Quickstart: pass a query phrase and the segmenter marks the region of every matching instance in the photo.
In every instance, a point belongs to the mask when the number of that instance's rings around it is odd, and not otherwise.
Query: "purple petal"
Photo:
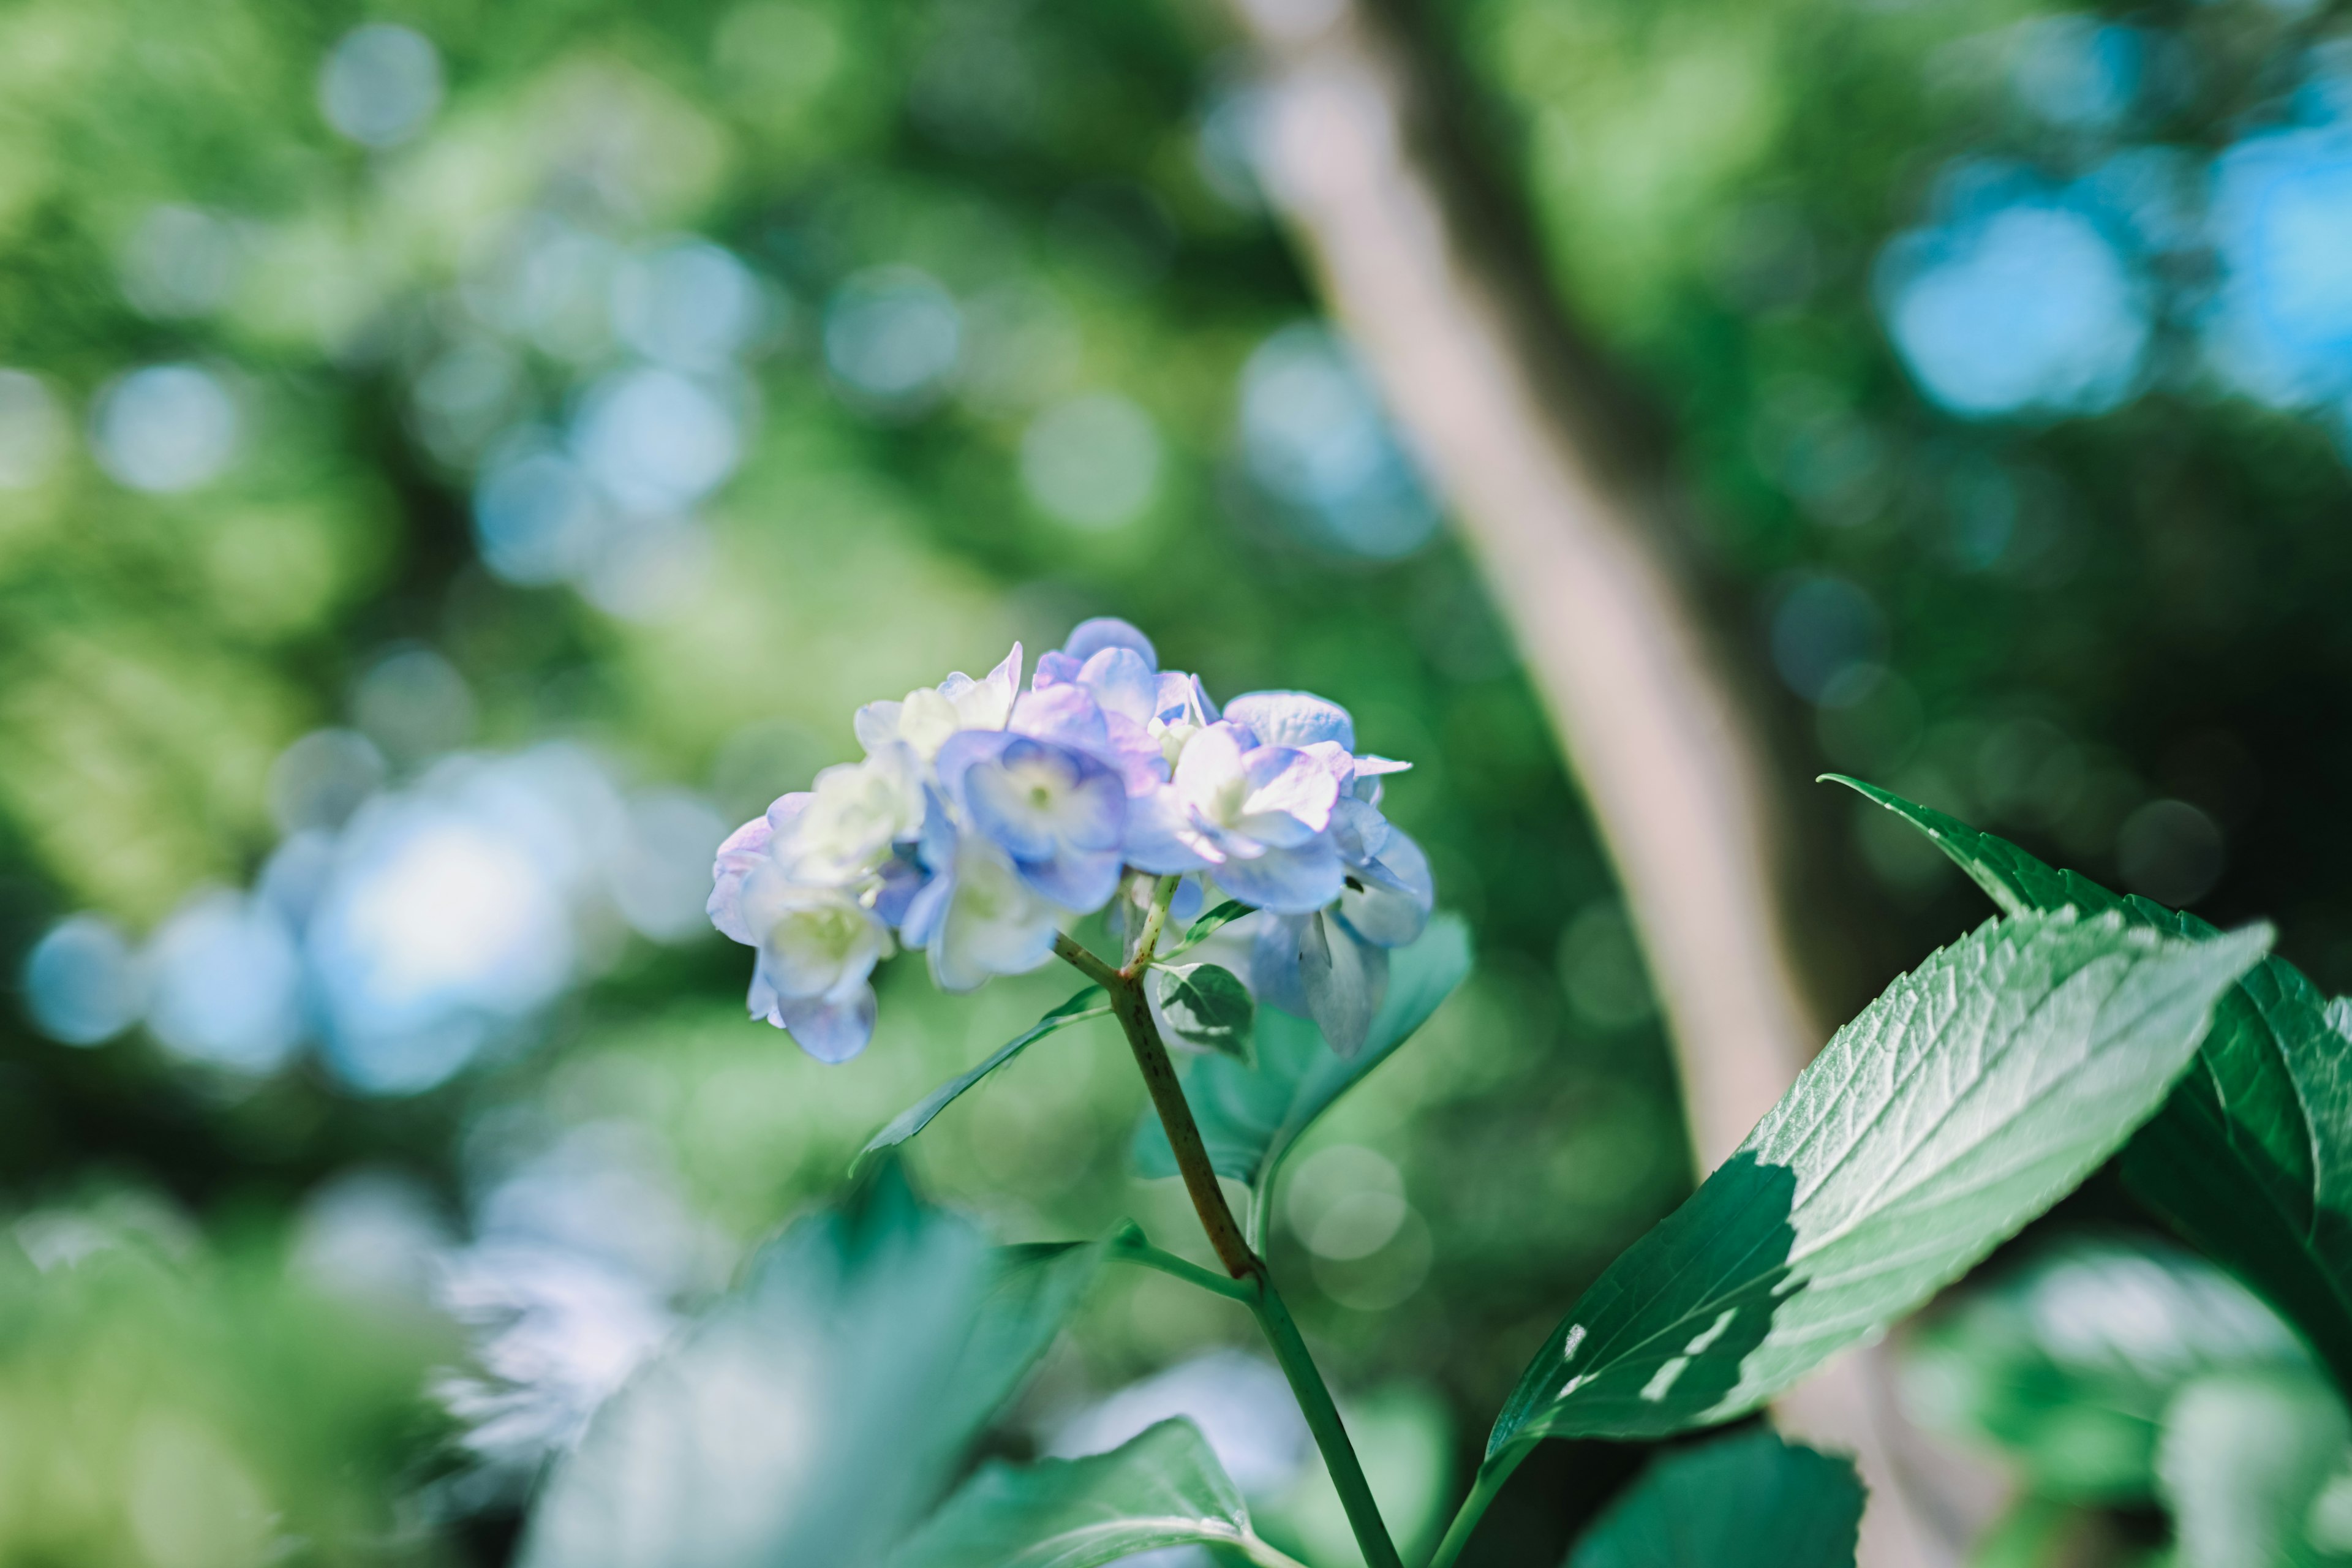
[[[1098,851],[1064,851],[1049,861],[1015,863],[1022,880],[1045,898],[1075,913],[1090,913],[1106,904],[1117,889],[1122,857],[1116,847]]]
[[[1022,645],[1016,639],[1007,655],[985,679],[987,684],[994,685],[1001,690],[1008,708],[1019,690],[1021,672],[1024,661]]]
[[[846,1000],[805,999],[779,999],[769,1019],[786,1030],[806,1054],[827,1064],[839,1064],[856,1057],[870,1040],[877,1020],[877,995],[870,985],[865,985]]]
[[[1288,818],[1307,833],[1318,833],[1328,826],[1340,788],[1325,762],[1307,752],[1274,746],[1262,746],[1241,758],[1247,790],[1235,827],[1271,843],[1296,844],[1301,836],[1276,824],[1262,833],[1258,828],[1270,818]]]
[[[1062,685],[1024,694],[1014,707],[1010,728],[1016,732],[1099,756],[1110,752],[1109,735],[1103,713],[1091,692],[1079,685]]]
[[[873,905],[876,915],[894,930],[905,922],[909,907],[930,879],[905,847],[901,846],[879,870],[881,883]]]
[[[1201,726],[1217,722],[1219,712],[1196,676],[1169,670],[1159,674],[1155,698],[1155,717],[1171,723],[1181,722]]]
[[[1144,726],[1116,713],[1105,715],[1110,752],[1105,759],[1118,770],[1130,794],[1144,794],[1167,782],[1169,771],[1162,748]]]
[[[1148,722],[1154,711],[1158,689],[1158,677],[1142,657],[1127,647],[1111,647],[1101,649],[1085,661],[1078,682],[1092,691],[1106,713],[1122,715],[1139,724]]]
[[[964,774],[976,763],[995,761],[1014,738],[1008,731],[968,730],[955,732],[943,743],[933,764],[941,787],[950,800],[961,800]]]
[[[1040,657],[1032,683],[1033,690],[1043,690],[1053,686],[1076,682],[1083,665],[1082,660],[1058,650],[1046,653]]]
[[[1313,917],[1250,916],[1259,926],[1251,952],[1250,989],[1260,1003],[1299,1016],[1308,1016],[1309,1009],[1300,971],[1300,947],[1307,921]]]
[[[1083,663],[1106,647],[1125,647],[1136,653],[1154,670],[1158,666],[1156,651],[1149,638],[1133,625],[1117,617],[1096,617],[1078,624],[1066,639],[1062,651]]]
[[[1258,691],[1237,697],[1225,706],[1224,718],[1250,728],[1263,744],[1299,748],[1322,741],[1334,741],[1352,752],[1354,742],[1353,721],[1345,709],[1314,694],[1294,691]]]
[[[917,847],[918,858],[923,867],[934,873],[944,874],[951,869],[957,845],[957,831],[949,808],[936,790],[925,786],[925,816]]]
[[[1242,776],[1242,759],[1250,748],[1248,732],[1224,721],[1208,727],[1188,740],[1173,773],[1173,785],[1187,800],[1205,804]]]
[[[1371,1021],[1384,997],[1389,975],[1389,956],[1385,949],[1358,942],[1339,921],[1317,915],[1306,924],[1299,947],[1299,974],[1309,1014],[1333,1049],[1343,1058],[1352,1058],[1362,1048]]]
[[[1125,847],[1127,863],[1156,876],[1197,871],[1212,863],[1202,851],[1204,841],[1201,825],[1190,804],[1171,786],[1163,786],[1129,800]]]
[[[941,861],[941,869],[918,889],[908,903],[899,927],[899,940],[908,949],[919,951],[930,946],[935,941],[954,889],[950,861]]]
[[[776,827],[772,818],[786,801],[796,801],[803,807],[809,796],[804,795],[784,797],[770,808],[770,815],[751,819],[731,833],[716,852],[713,871],[714,886],[705,909],[715,928],[732,940],[746,945],[757,945],[741,905],[744,885],[751,871],[766,858]],[[797,816],[798,805],[785,816]]]
[[[1263,854],[1250,859],[1228,858],[1212,873],[1219,886],[1239,901],[1284,914],[1307,914],[1320,910],[1338,898],[1343,887],[1343,867],[1328,839],[1319,837],[1296,847],[1268,847]]]
[[[1331,837],[1344,861],[1351,868],[1363,867],[1375,860],[1394,830],[1376,807],[1351,796],[1343,796],[1334,805],[1330,825]]]

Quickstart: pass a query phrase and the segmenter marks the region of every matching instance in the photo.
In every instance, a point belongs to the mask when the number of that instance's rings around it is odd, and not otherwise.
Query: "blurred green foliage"
[[[1226,148],[1245,82],[1223,19],[1204,7],[940,0],[295,5],[278,0],[25,0],[0,16],[0,359],[49,388],[56,459],[0,497],[0,946],[12,966],[57,916],[92,908],[145,933],[204,885],[247,883],[276,844],[271,764],[307,731],[361,722],[353,689],[387,650],[425,645],[463,676],[470,718],[415,745],[375,731],[401,781],[445,748],[580,740],[632,782],[697,789],[731,823],[849,752],[852,707],[1059,637],[1082,615],[1126,615],[1216,692],[1304,686],[1349,704],[1368,748],[1416,761],[1387,799],[1475,930],[1480,969],[1417,1041],[1336,1110],[1299,1157],[1272,1253],[1339,1383],[1408,1403],[1433,1384],[1473,1434],[1567,1300],[1688,1185],[1679,1113],[1647,990],[1604,860],[1470,563],[1443,536],[1400,562],[1351,552],[1264,492],[1238,452],[1238,388],[1259,345],[1315,309],[1280,233]],[[1726,642],[1786,778],[1834,763],[2109,875],[2126,821],[2159,796],[2193,804],[2227,837],[2210,914],[2276,913],[2286,950],[2332,990],[2352,984],[2352,925],[2331,891],[2352,858],[2333,808],[2345,694],[2343,474],[2315,425],[2170,387],[2095,421],[1958,423],[1914,391],[1880,334],[1868,269],[1948,157],[1988,149],[2062,162],[2077,154],[2012,110],[1979,47],[2028,10],[1982,0],[1910,6],[1454,0],[1408,14],[1537,235],[1565,309],[1592,326],[1628,404],[1661,415]],[[670,947],[621,936],[594,981],[454,1082],[407,1099],[356,1096],[310,1055],[258,1083],[188,1063],[141,1032],[81,1048],[0,1016],[0,1173],[24,1252],[1,1304],[26,1392],[0,1391],[0,1456],[87,1399],[95,1491],[5,1483],[0,1558],[187,1563],[246,1561],[252,1519],[277,1512],[324,1561],[450,1457],[414,1404],[422,1367],[457,1357],[398,1328],[329,1319],[238,1226],[287,1227],[340,1172],[395,1171],[461,1233],[501,1179],[583,1129],[641,1139],[725,1267],[823,1191],[887,1116],[1024,1028],[1070,987],[1041,975],[949,1000],[903,961],[884,973],[880,1035],[856,1064],[826,1069],[742,1018],[740,955],[713,937]],[[609,614],[569,585],[516,586],[483,566],[470,505],[477,470],[508,427],[561,425],[622,351],[606,303],[614,258],[684,233],[724,245],[761,279],[764,324],[742,362],[743,461],[701,511],[708,564],[655,615]],[[1114,1031],[1097,1023],[1047,1039],[940,1119],[915,1156],[928,1184],[1015,1239],[1087,1234],[1129,1213],[1172,1246],[1192,1234],[1175,1194],[1124,1174],[1139,1094]],[[1971,894],[1874,808],[1826,792],[1801,799],[1800,899],[1827,996],[1854,1002],[1975,916]],[[876,268],[919,268],[962,310],[964,370],[929,402],[879,406],[827,367],[826,310]],[[141,365],[198,364],[232,396],[236,455],[209,482],[156,494],[119,482],[92,447],[108,389]],[[1024,481],[1024,447],[1046,414],[1106,392],[1147,414],[1160,453],[1149,504],[1115,528],[1070,523]],[[1156,1275],[1111,1279],[1032,1402],[1064,1405],[1247,1325]],[[2264,102],[2315,20],[2242,1],[2158,10],[2210,66],[2150,134],[2208,144]],[[367,21],[413,26],[437,48],[446,98],[414,141],[371,151],[322,118],[320,62]],[[1790,594],[1824,571],[1864,588],[1882,619],[1887,677],[1851,705],[1811,705],[1771,673],[1771,626]],[[193,1222],[196,1263],[43,1252],[35,1222],[102,1174]],[[215,297],[139,303],[140,236],[163,206],[194,208],[232,238]],[[138,1532],[142,1465],[220,1510],[212,1555],[172,1556]],[[1368,1184],[1402,1198],[1400,1221],[1369,1253],[1308,1245],[1341,1195]],[[419,390],[466,353],[506,367],[488,403],[450,413]],[[100,1398],[126,1342],[152,1362],[137,1397]],[[1498,1513],[1557,1554],[1565,1524]],[[1989,505],[2012,522],[1990,555],[1972,529]],[[496,1528],[449,1533],[490,1560]]]

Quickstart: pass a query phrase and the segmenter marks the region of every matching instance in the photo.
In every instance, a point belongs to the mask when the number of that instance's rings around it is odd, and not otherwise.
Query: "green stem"
[[[1227,1299],[1255,1307],[1256,1291],[1248,1281],[1225,1278],[1150,1244],[1139,1228],[1129,1223],[1114,1235],[1108,1247],[1113,1258],[1149,1268]]]
[[[1258,1295],[1251,1308],[1295,1394],[1370,1568],[1402,1568],[1379,1510],[1378,1505],[1335,1404],[1286,1305],[1261,1265]]]
[[[1370,1568],[1403,1568],[1339,1412],[1261,1258],[1250,1247],[1232,1213],[1145,997],[1142,982],[1177,879],[1166,878],[1160,884],[1127,971],[1116,971],[1066,935],[1056,939],[1056,952],[1106,988],[1140,1070],[1202,1227],[1232,1283],[1218,1282],[1205,1270],[1196,1270],[1213,1288],[1250,1306],[1298,1401]],[[1134,1260],[1160,1268],[1165,1255],[1151,1247]],[[1194,1266],[1169,1258],[1187,1271],[1176,1277],[1192,1279]]]
[[[1181,878],[1167,876],[1159,879],[1154,889],[1154,895],[1128,966],[1122,973],[1130,978],[1139,978],[1149,970],[1160,933],[1168,917],[1173,896]]]
[[[1486,1510],[1524,1458],[1528,1449],[1519,1446],[1480,1466],[1471,1493],[1463,1502],[1432,1559],[1430,1568],[1451,1568],[1470,1539]]]

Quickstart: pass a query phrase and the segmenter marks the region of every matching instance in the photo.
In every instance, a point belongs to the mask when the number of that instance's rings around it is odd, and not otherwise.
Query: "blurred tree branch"
[[[1628,414],[1633,405],[1590,342],[1563,314],[1515,204],[1487,171],[1442,50],[1413,36],[1417,17],[1398,0],[1377,11],[1349,0],[1235,0],[1236,15],[1265,58],[1260,155],[1270,192],[1293,227],[1323,289],[1439,485],[1525,657],[1617,868],[1675,1045],[1697,1161],[1712,1169],[1788,1086],[1824,1034],[1803,994],[1776,888],[1780,815],[1720,649],[1711,645],[1693,574],[1664,526],[1674,493],[1664,442]],[[1905,1429],[1874,1353],[1836,1363],[1785,1404],[1787,1424],[1856,1453],[1874,1494],[1861,1559],[1870,1568],[1952,1562],[1968,1530],[1960,1518],[1935,1530],[1919,1513],[1896,1453],[1919,1440]]]

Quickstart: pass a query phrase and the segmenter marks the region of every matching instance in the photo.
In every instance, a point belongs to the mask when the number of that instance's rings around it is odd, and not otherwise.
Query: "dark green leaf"
[[[520,1561],[527,1568],[704,1568],[712,1564],[820,1563],[849,1568],[878,1563],[936,1495],[967,1445],[1049,1344],[1102,1255],[1097,1247],[1010,1254],[991,1247],[970,1223],[918,1201],[892,1161],[884,1163],[845,1205],[800,1222],[757,1258],[743,1286],[704,1316],[682,1340],[647,1364],[598,1412],[580,1447],[558,1464],[534,1509]]]
[[[1277,1166],[1308,1126],[1345,1091],[1389,1057],[1425,1022],[1468,973],[1471,959],[1467,928],[1457,916],[1440,915],[1416,942],[1393,952],[1387,993],[1360,1052],[1346,1059],[1331,1050],[1312,1023],[1269,1007],[1257,1009],[1255,1065],[1221,1058],[1201,1058],[1184,1074],[1185,1091],[1217,1172],[1251,1184],[1260,1195],[1250,1215],[1255,1240],[1262,1245],[1265,1215]],[[1138,1132],[1137,1165],[1148,1176],[1175,1175],[1174,1159],[1156,1118],[1147,1118]]]
[[[2320,1548],[2310,1539],[2315,1503],[2331,1478],[2343,1466],[2352,1432],[2340,1400],[2324,1381],[2282,1373],[2232,1373],[2200,1379],[2183,1389],[2167,1414],[2157,1465],[2164,1500],[2174,1519],[2179,1568],[2302,1568],[2347,1561]]]
[[[1601,1518],[1570,1558],[1570,1568],[1853,1568],[1865,1492],[1850,1461],[1786,1443],[1771,1432],[1759,1429],[1664,1456]]]
[[[1154,999],[1171,1032],[1188,1043],[1245,1061],[1250,1059],[1255,1005],[1248,990],[1234,973],[1219,965],[1203,963],[1154,968],[1150,973]]]
[[[2299,1327],[2331,1369],[2340,1388],[2352,1392],[2352,1018],[2342,1003],[2328,1007],[2305,976],[2274,955],[2244,976],[2218,1009],[2196,1066],[2125,1152],[2120,1165],[2126,1184],[2193,1245],[2254,1284]],[[2204,922],[2136,897],[2120,898],[2078,874],[2054,870],[2013,846],[1872,785],[1831,774],[1920,829],[2009,911],[2072,904],[2088,912],[2112,908],[2169,934],[2208,938],[2217,933]]]
[[[1176,1418],[1156,1425],[1114,1451],[1088,1458],[1013,1466],[998,1461],[985,1465],[892,1560],[892,1568],[1093,1568],[1146,1551],[1192,1544],[1224,1547],[1268,1568],[1296,1568],[1255,1536],[1242,1497],[1190,1421]]]
[[[2067,1240],[1969,1293],[1911,1339],[1904,1360],[1906,1405],[1922,1425],[1957,1437],[1997,1446],[2018,1463],[2029,1489],[2044,1498],[2068,1501],[2144,1502],[2153,1498],[2158,1431],[2165,1408],[2183,1384],[2208,1373],[2265,1367],[2315,1375],[2316,1368],[2294,1334],[2265,1304],[2231,1276],[2200,1258],[2153,1241],[2118,1237]]]
[[[2066,910],[1990,922],[1899,979],[1830,1042],[1735,1153],[1685,1205],[1619,1258],[1558,1329],[1498,1417],[1487,1448],[1491,1461],[1546,1436],[1656,1436],[1735,1416],[1779,1393],[1836,1350],[1885,1328],[1962,1272],[2095,1170],[2155,1108],[2192,1054],[2218,996],[2263,950],[2266,928],[2197,943]]]
[[[1035,1026],[1013,1039],[973,1068],[942,1084],[895,1118],[866,1144],[851,1167],[855,1173],[881,1152],[916,1136],[952,1101],[1008,1062],[1036,1040],[1069,1025],[1110,1013],[1100,988],[1089,985],[1043,1016]]]

